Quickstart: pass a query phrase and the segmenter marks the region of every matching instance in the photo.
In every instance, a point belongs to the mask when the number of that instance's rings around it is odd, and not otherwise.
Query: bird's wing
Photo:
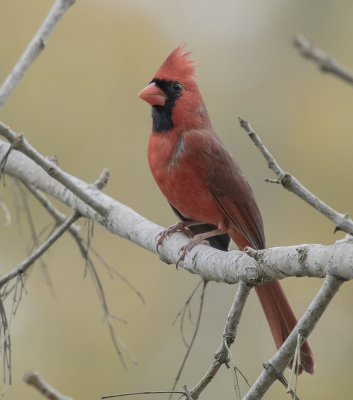
[[[184,134],[185,146],[193,160],[197,162],[206,184],[215,200],[228,220],[236,229],[249,243],[254,248],[260,249],[265,247],[265,241],[262,218],[250,186],[243,175],[238,165],[234,159],[229,153],[214,132],[206,130],[205,131],[190,131]],[[195,137],[195,132],[197,133],[197,140]]]

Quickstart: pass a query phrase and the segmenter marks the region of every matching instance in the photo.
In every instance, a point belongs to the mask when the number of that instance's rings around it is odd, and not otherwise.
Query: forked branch
[[[334,223],[335,227],[335,231],[340,230],[353,235],[353,221],[349,218],[348,214],[339,213],[330,207],[306,188],[292,175],[284,171],[279,165],[273,156],[263,143],[260,138],[251,127],[249,122],[241,118],[239,118],[240,125],[248,134],[250,138],[264,157],[268,165],[268,167],[274,171],[280,184],[286,189],[299,197],[318,211]]]

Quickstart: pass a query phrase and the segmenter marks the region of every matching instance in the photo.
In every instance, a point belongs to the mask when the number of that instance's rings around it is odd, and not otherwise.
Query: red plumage
[[[228,235],[242,251],[246,245],[258,249],[265,249],[265,241],[262,218],[252,191],[235,160],[226,149],[214,131],[206,109],[194,78],[195,63],[190,59],[190,52],[185,52],[181,45],[172,52],[158,70],[150,84],[143,89],[139,96],[152,105],[153,126],[148,145],[148,159],[152,173],[160,189],[179,217],[185,220],[207,225],[191,228],[196,233],[202,233],[207,239],[207,231],[218,229],[222,239],[208,238],[212,246],[226,250],[229,243]],[[297,321],[279,282],[275,281],[255,288],[269,324],[277,349],[281,346],[294,327]],[[314,359],[307,340],[301,348],[302,369],[310,373],[314,373]]]

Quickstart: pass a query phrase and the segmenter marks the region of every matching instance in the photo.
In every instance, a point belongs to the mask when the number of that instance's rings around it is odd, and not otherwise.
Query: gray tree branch
[[[51,9],[37,32],[29,44],[12,70],[3,83],[0,89],[0,110],[1,110],[13,92],[20,82],[24,75],[32,64],[44,49],[46,44],[55,28],[58,23],[66,11],[76,0],[57,0]]]
[[[301,333],[306,339],[314,328],[316,324],[341,286],[343,281],[332,275],[328,275],[319,291],[307,310],[299,320],[296,326],[282,346],[272,358],[268,362],[264,364],[264,370],[243,399],[244,400],[257,400],[262,398],[265,393],[273,383],[276,380],[280,377],[293,356],[297,344],[298,334]]]
[[[335,231],[340,230],[353,235],[353,221],[349,218],[348,214],[339,213],[330,207],[320,199],[314,195],[305,187],[292,175],[284,171],[279,165],[273,156],[263,143],[260,138],[255,132],[250,125],[249,122],[241,118],[239,118],[240,125],[248,134],[250,138],[264,157],[268,165],[268,167],[274,171],[277,177],[277,183],[279,183],[286,189],[299,197],[330,220],[335,224]]]
[[[348,237],[331,245],[309,244],[265,249],[254,252],[251,257],[245,253],[240,251],[222,252],[200,244],[190,251],[180,265],[191,273],[197,274],[206,280],[221,281],[232,284],[241,281],[251,284],[260,284],[276,279],[281,279],[292,276],[307,276],[321,278],[333,273],[339,278],[348,280],[353,278],[353,253],[352,238]],[[113,199],[91,185],[79,179],[64,172],[70,181],[77,186],[76,193],[84,193],[85,197],[93,199],[109,212],[104,217],[98,214],[64,186],[48,175],[33,161],[18,151],[12,151],[5,165],[5,172],[14,177],[54,197],[79,213],[83,216],[97,221],[108,230],[113,233],[127,239],[156,254],[157,236],[164,228],[146,219],[127,206]],[[182,233],[174,233],[159,248],[159,255],[165,262],[174,264],[178,261],[180,248],[188,242],[188,238]],[[9,149],[8,144],[0,140],[0,160]]]
[[[45,397],[50,400],[72,400],[72,398],[70,398],[60,393],[54,388],[50,385],[40,376],[38,372],[32,371],[28,371],[25,375],[23,379],[27,384],[32,386],[36,389]]]
[[[223,339],[217,351],[214,356],[214,360],[209,368],[198,384],[190,391],[191,397],[195,400],[199,398],[199,396],[213,379],[223,364],[226,364],[229,368],[229,348],[235,340],[237,332],[237,330],[244,307],[250,291],[251,287],[244,282],[240,281],[234,300],[228,315],[223,335]]]
[[[312,61],[318,66],[321,71],[332,74],[350,84],[353,85],[353,73],[343,66],[338,63],[338,62],[318,48],[310,43],[304,36],[300,35],[295,35],[293,42],[295,46],[303,57]]]

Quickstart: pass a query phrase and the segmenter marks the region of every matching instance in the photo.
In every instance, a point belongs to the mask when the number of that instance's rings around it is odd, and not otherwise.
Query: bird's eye
[[[179,93],[181,92],[183,88],[181,83],[177,81],[173,82],[172,81],[171,88],[175,93]]]

